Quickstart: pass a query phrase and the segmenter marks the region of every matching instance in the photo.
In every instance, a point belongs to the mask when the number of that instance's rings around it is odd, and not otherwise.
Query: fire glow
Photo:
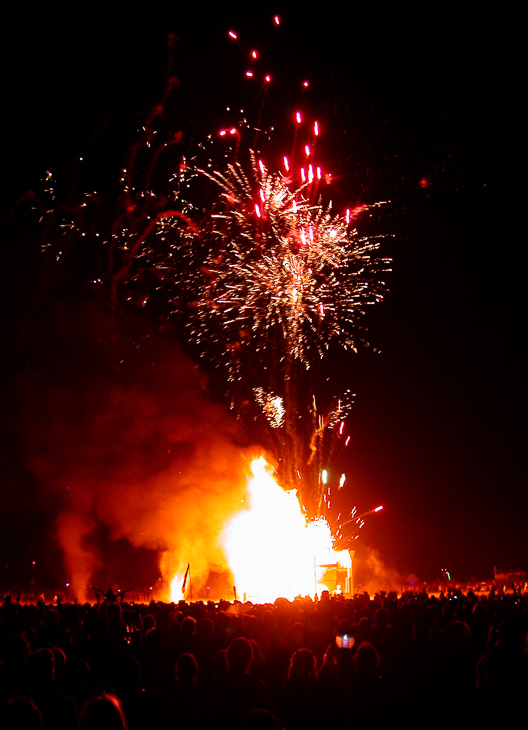
[[[328,588],[322,581],[326,565],[339,563],[343,569],[352,567],[348,551],[336,552],[333,548],[329,524],[322,518],[308,523],[301,509],[295,491],[285,492],[273,478],[272,470],[262,456],[251,463],[252,476],[248,480],[247,490],[248,494],[247,506],[227,522],[222,533],[221,540],[228,564],[233,574],[238,597],[255,602],[272,602],[280,596],[291,600],[297,596],[313,596]]]

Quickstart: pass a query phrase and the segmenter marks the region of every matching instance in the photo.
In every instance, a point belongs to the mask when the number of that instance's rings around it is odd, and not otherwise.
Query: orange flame
[[[233,574],[238,595],[254,602],[272,602],[279,597],[285,597],[291,600],[297,596],[314,595],[327,587],[322,581],[326,566],[338,564],[344,569],[350,567],[350,557],[348,552],[338,552],[333,549],[330,528],[324,518],[308,523],[302,512],[295,491],[286,492],[277,483],[271,473],[272,469],[262,456],[251,463],[252,476],[248,481],[248,506],[229,520],[225,526],[221,538],[228,564]]]

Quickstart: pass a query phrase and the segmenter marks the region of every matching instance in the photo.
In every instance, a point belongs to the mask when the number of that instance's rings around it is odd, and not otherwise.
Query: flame
[[[333,549],[330,527],[324,518],[307,523],[294,490],[286,493],[277,483],[272,475],[272,469],[262,456],[251,462],[252,475],[248,480],[247,490],[248,494],[247,506],[227,522],[221,536],[224,551],[230,568],[233,574],[238,595],[246,600],[262,603],[272,602],[279,597],[285,597],[291,600],[297,596],[313,595],[328,588],[322,581],[325,571],[324,566],[339,564],[341,568],[350,568],[350,557],[348,552],[338,552]]]

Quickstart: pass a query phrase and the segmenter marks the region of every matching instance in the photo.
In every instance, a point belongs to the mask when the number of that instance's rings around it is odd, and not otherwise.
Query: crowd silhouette
[[[528,683],[528,599],[514,587],[481,595],[453,590],[437,596],[421,592],[367,594],[349,599],[324,593],[318,601],[305,598],[240,608],[240,604],[194,602],[138,604],[115,599],[115,593],[98,591],[102,600],[93,605],[73,603],[23,603],[6,596],[0,608],[0,728],[38,730],[140,730],[144,729],[221,730],[257,729],[314,730],[327,727],[350,728],[457,726],[503,724],[524,717]]]

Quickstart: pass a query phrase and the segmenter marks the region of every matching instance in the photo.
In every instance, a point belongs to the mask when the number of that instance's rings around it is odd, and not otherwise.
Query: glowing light
[[[383,506],[379,506],[373,510],[375,511],[373,512],[378,512],[382,510],[383,510]]]
[[[257,59],[258,55],[256,50],[254,50],[251,52],[251,56],[253,59]]]
[[[305,80],[303,83],[303,86],[306,88],[310,87],[309,86],[309,81]]]
[[[272,82],[271,81],[271,75],[267,74],[265,77],[265,81],[268,83]]]
[[[237,36],[236,32],[230,30],[228,34],[232,39],[237,40]]]
[[[309,157],[311,153],[311,151],[309,145],[305,145],[305,153],[306,157]]]
[[[280,25],[280,18],[277,14],[275,17],[274,15],[274,22],[276,26]]]
[[[338,552],[334,550],[329,525],[323,518],[307,524],[294,491],[286,492],[276,483],[266,462],[262,457],[253,461],[251,465],[252,476],[248,482],[248,508],[235,515],[225,527],[221,539],[229,566],[234,576],[237,595],[253,602],[272,602],[281,596],[291,600],[297,596],[314,596],[315,592],[329,588],[322,582],[325,572],[324,566],[336,564],[350,569],[350,557],[348,551]]]
[[[340,488],[342,488],[344,486],[346,479],[346,475],[343,473],[340,478],[339,487]]]
[[[182,587],[184,576],[185,570],[180,573],[175,574],[170,583],[169,596],[169,601],[173,602],[177,602],[183,599]]]
[[[314,124],[314,132],[315,136],[318,136],[319,134],[319,125],[317,121],[315,121]]]
[[[254,76],[253,72],[251,70],[247,70],[246,73],[246,77],[251,78]]]
[[[297,123],[300,124],[302,120],[302,117],[300,112],[296,112],[295,118]]]
[[[288,173],[290,169],[289,165],[289,161],[288,157],[285,156],[283,159],[284,163],[284,164],[285,169]]]

